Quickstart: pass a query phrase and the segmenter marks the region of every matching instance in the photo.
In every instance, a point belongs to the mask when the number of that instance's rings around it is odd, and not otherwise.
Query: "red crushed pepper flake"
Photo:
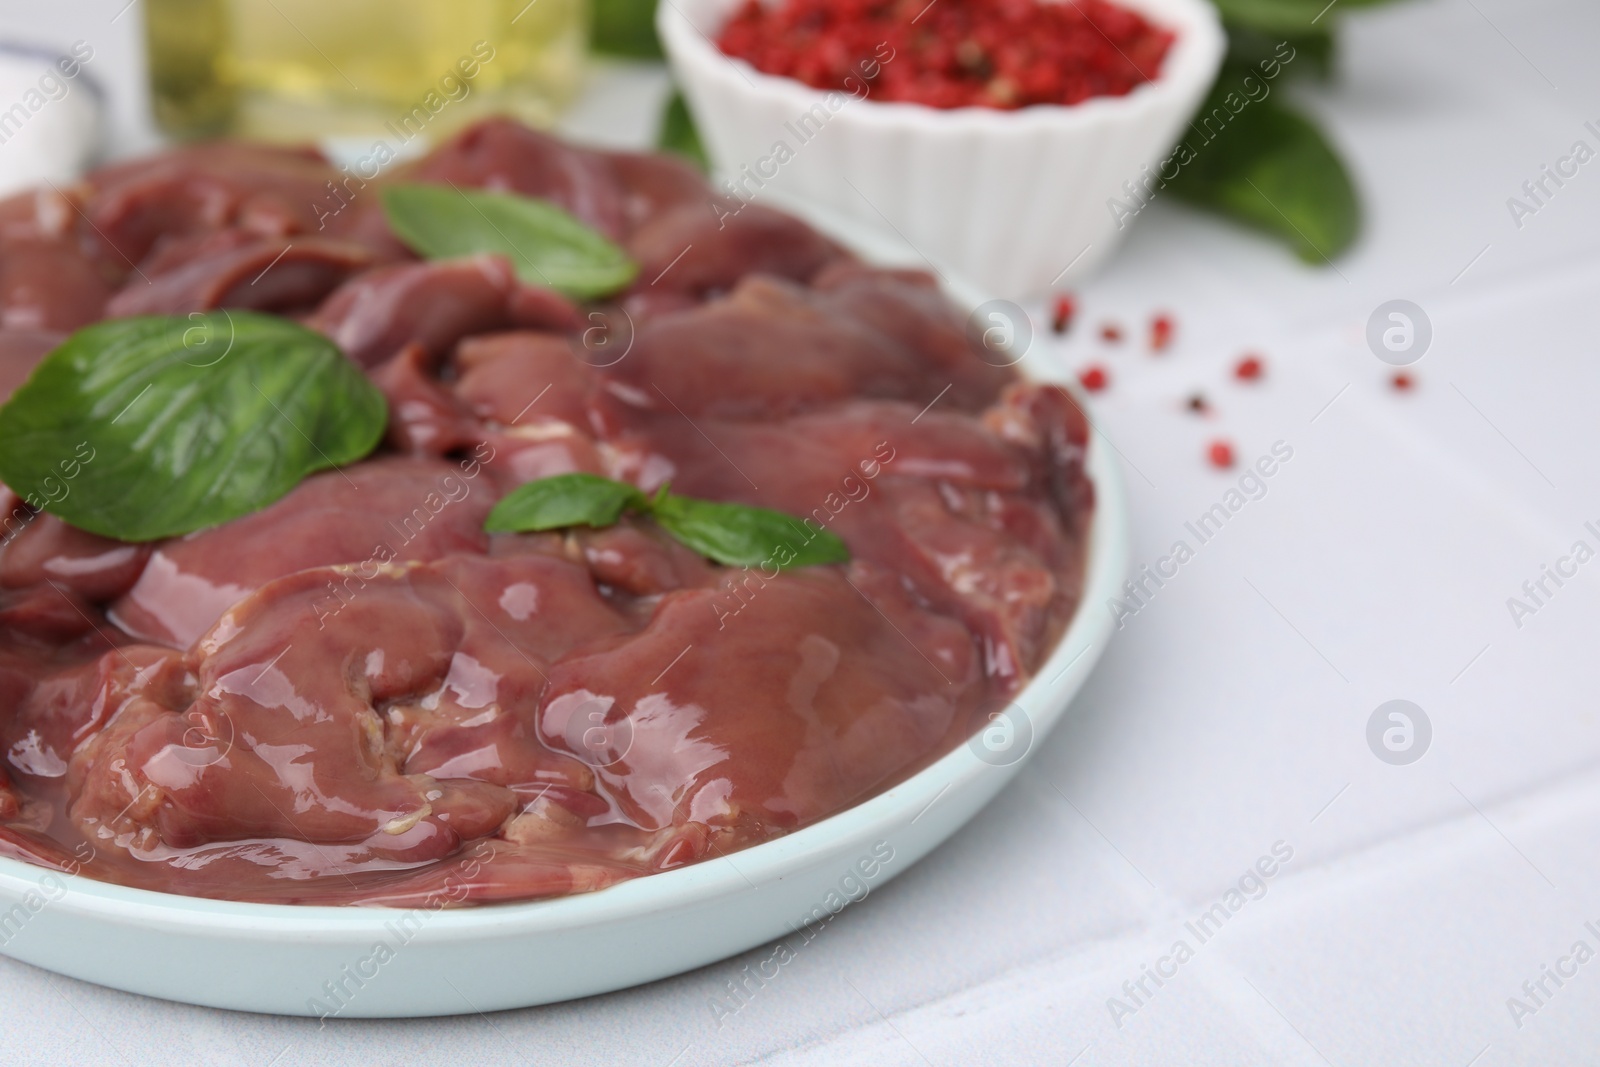
[[[1234,369],[1234,376],[1241,381],[1254,381],[1260,379],[1264,373],[1264,362],[1259,356],[1251,354],[1244,357],[1239,360]]]
[[[1164,351],[1170,346],[1174,331],[1174,323],[1172,318],[1165,314],[1158,314],[1151,321],[1151,347],[1153,351],[1158,352]]]
[[[771,5],[749,0],[726,21],[716,40],[721,52],[746,61],[764,73],[794,78],[814,88],[938,108],[983,107],[1013,109],[1039,105],[1071,105],[1096,96],[1121,96],[1157,77],[1176,36],[1132,10],[1104,0],[1074,0],[1069,4],[1036,0],[918,0],[785,0]]]
[[[1100,335],[1103,340],[1110,343],[1120,343],[1122,339],[1123,334],[1120,326],[1114,323],[1107,323],[1102,325],[1100,329]]]
[[[1394,389],[1398,391],[1409,391],[1414,387],[1415,383],[1413,378],[1408,374],[1404,372],[1396,372],[1391,379],[1391,384]]]
[[[1109,385],[1109,376],[1105,369],[1098,365],[1090,365],[1079,373],[1079,381],[1083,388],[1091,392],[1100,392]]]
[[[1186,403],[1186,407],[1192,412],[1204,414],[1210,410],[1210,406],[1203,394],[1195,393],[1189,397]]]
[[[1076,311],[1076,300],[1069,294],[1062,294],[1056,298],[1053,306],[1052,325],[1053,332],[1058,335],[1066,333],[1070,327]]]
[[[1234,463],[1234,454],[1232,446],[1228,442],[1218,439],[1210,444],[1207,454],[1209,461],[1213,466],[1223,469],[1231,468]]]

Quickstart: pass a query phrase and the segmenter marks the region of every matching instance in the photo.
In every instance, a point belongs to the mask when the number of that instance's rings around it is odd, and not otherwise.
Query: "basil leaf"
[[[659,59],[664,55],[654,27],[656,0],[593,0],[591,47],[597,52],[633,58]]]
[[[1305,262],[1326,263],[1351,245],[1360,229],[1360,207],[1354,187],[1338,155],[1312,123],[1271,97],[1248,104],[1211,143],[1190,140],[1196,153],[1170,185],[1175,195],[1263,230],[1288,243]],[[1240,71],[1224,72],[1217,90],[1239,82]],[[1215,91],[1202,113],[1223,106]]]
[[[510,193],[436,185],[400,184],[383,189],[382,202],[390,226],[406,245],[431,260],[487,252],[507,255],[522,281],[541,285],[578,299],[599,298],[624,288],[637,274],[637,265],[619,247],[550,202]]]
[[[1339,5],[1351,0],[1341,0],[1332,6],[1325,0],[1212,0],[1225,22],[1277,34],[1298,34],[1312,32],[1336,12]]]
[[[1326,0],[1212,0],[1230,30],[1235,27],[1242,26],[1282,36],[1326,31],[1343,14],[1355,8],[1377,6],[1391,0],[1335,0],[1334,4]]]
[[[283,496],[311,472],[361,459],[376,446],[386,428],[387,408],[383,394],[324,336],[279,317],[243,311],[217,311],[183,316],[151,316],[107,321],[80,329],[48,355],[0,410],[0,478],[13,490],[75,527],[133,543],[184,534],[255,512]]]
[[[704,501],[668,494],[651,505],[655,520],[676,540],[716,562],[733,566],[752,566],[770,562],[781,569],[848,561],[851,556],[843,542],[828,530],[807,528],[799,519],[784,513],[757,507]]]
[[[626,508],[643,509],[649,505],[643,494],[634,486],[586,473],[571,473],[542,479],[520,486],[501,500],[487,517],[484,527],[487,532],[496,533],[550,530],[573,526],[607,527],[616,523]]]
[[[710,171],[709,162],[697,129],[681,92],[675,90],[667,103],[662,116],[658,147],[676,154],[686,159],[704,172]]]
[[[719,563],[732,566],[750,566],[770,563],[778,569],[849,561],[848,547],[832,532],[807,527],[801,520],[782,512],[736,504],[705,501],[671,494],[665,487],[649,498],[634,486],[582,472],[543,478],[520,486],[496,505],[485,522],[485,531],[496,533],[550,530],[573,526],[607,527],[616,523],[626,509],[650,514],[667,534],[691,549]]]
[[[1284,80],[1271,87],[1277,92],[1285,82],[1303,78],[1326,80],[1333,76],[1334,40],[1329,20],[1325,20],[1311,32],[1290,34],[1274,33],[1236,24],[1227,25],[1228,48],[1224,71],[1235,88],[1239,88],[1245,76],[1253,74],[1258,82],[1270,80],[1262,77],[1271,70]],[[1284,62],[1285,47],[1292,59]]]

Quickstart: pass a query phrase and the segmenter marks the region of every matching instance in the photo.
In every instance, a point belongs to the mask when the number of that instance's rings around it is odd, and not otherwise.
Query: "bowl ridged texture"
[[[1158,78],[1125,96],[1095,98],[1070,107],[1037,107],[1009,113],[974,107],[950,111],[831,95],[788,78],[765,75],[720,53],[712,43],[721,24],[741,0],[676,0],[657,9],[659,32],[719,178],[745,182],[740,197],[777,204],[802,200],[900,237],[938,269],[992,296],[1024,297],[1084,279],[1117,246],[1126,231],[1107,203],[1112,197],[1131,203],[1122,183],[1138,183],[1166,157],[1215,76],[1226,45],[1215,11],[1205,0],[1123,0],[1178,35]],[[802,142],[798,121],[809,112],[828,116],[820,131]],[[781,141],[794,157],[778,166],[774,150]]]

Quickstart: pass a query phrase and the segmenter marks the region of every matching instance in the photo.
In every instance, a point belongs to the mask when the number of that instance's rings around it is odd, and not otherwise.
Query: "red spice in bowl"
[[[745,60],[764,73],[794,78],[816,89],[845,91],[887,102],[905,102],[946,109],[978,106],[1009,110],[1037,105],[1071,105],[1096,96],[1121,96],[1157,77],[1175,36],[1135,12],[1104,0],[1045,2],[1038,0],[831,0],[786,0],[771,6],[750,0],[724,24],[716,43],[726,55]]]

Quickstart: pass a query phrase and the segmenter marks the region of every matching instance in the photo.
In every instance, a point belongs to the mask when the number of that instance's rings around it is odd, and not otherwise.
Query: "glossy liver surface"
[[[591,151],[494,119],[373,182],[352,181],[314,153],[238,144],[201,145],[103,169],[80,184],[0,202],[0,391],[10,392],[66,333],[102,318],[242,306],[288,316],[327,333],[389,397],[390,426],[381,449],[363,462],[315,475],[265,510],[216,528],[146,546],[101,539],[6,499],[0,553],[0,853],[125,884],[186,894],[285,903],[483,903],[581,892],[740,849],[809,824],[871,796],[954,748],[1020,688],[1057,640],[1080,599],[1092,489],[1082,470],[1088,425],[1066,392],[1025,382],[969,341],[965,320],[923,275],[870,268],[799,221],[754,204],[732,212],[694,171],[669,159]],[[395,179],[487,187],[547,198],[626,248],[641,266],[633,286],[605,302],[585,306],[526,283],[494,255],[423,263],[388,232],[377,190]],[[783,571],[715,566],[635,517],[606,530],[487,535],[482,522],[494,502],[522,482],[572,470],[790,512],[838,534],[852,561]]]

